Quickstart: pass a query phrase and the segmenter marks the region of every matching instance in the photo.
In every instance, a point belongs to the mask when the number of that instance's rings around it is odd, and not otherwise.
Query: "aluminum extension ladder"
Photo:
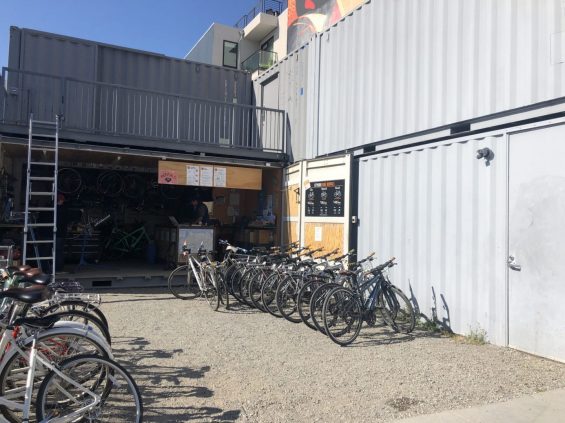
[[[33,115],[30,115],[29,126],[25,214],[24,231],[23,260],[24,264],[35,261],[42,270],[55,276],[56,244],[58,155],[59,145],[59,126],[60,118],[57,114],[54,122],[33,120]],[[32,256],[28,256],[28,249],[34,252]]]

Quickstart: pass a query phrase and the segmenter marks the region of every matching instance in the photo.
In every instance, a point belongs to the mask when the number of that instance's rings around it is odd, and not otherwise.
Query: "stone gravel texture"
[[[349,347],[340,347],[302,324],[296,324],[242,307],[214,312],[203,299],[184,301],[175,298],[162,288],[104,292],[102,308],[109,320],[116,358],[130,369],[141,389],[147,422],[228,421],[254,422],[386,422],[411,416],[490,403],[565,386],[565,365],[493,345],[469,345],[453,339],[421,331],[408,335],[397,335],[385,327],[369,328],[364,326],[357,341]]]

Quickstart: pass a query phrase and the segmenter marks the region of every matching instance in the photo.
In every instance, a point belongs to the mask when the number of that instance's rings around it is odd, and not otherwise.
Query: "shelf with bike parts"
[[[159,163],[159,180],[163,185],[174,184],[184,185],[193,188],[196,196],[187,207],[194,218],[190,220],[183,220],[174,215],[169,224],[156,229],[156,241],[159,258],[168,262],[172,265],[182,261],[182,245],[186,241],[190,249],[196,251],[201,245],[208,250],[220,251],[217,241],[224,238],[232,243],[243,247],[264,246],[271,246],[278,242],[277,215],[280,215],[280,186],[282,174],[280,169],[265,169],[207,164],[164,161]],[[204,213],[208,214],[205,221],[198,220]]]

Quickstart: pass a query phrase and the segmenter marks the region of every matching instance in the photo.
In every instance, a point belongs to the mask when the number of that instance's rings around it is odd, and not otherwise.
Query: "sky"
[[[205,1],[193,0],[0,0],[0,66],[7,66],[8,60],[9,32],[10,26],[24,27],[122,46],[160,53],[175,57],[183,57],[214,21],[232,26],[256,4],[259,0],[209,0]]]

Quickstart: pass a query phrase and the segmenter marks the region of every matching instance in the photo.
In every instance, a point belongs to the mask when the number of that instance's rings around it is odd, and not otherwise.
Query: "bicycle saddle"
[[[21,284],[28,283],[34,285],[46,286],[46,285],[50,284],[51,280],[51,275],[39,272],[35,273],[25,273],[22,278],[17,282]]]
[[[52,327],[61,317],[54,315],[49,315],[44,317],[25,317],[19,318],[14,321],[14,326],[25,326],[39,329],[43,329]]]
[[[20,272],[25,272],[30,270],[31,268],[31,266],[27,265],[23,265],[21,266],[10,266],[5,269],[5,270],[9,277],[13,277],[15,273]]]
[[[31,304],[40,302],[46,300],[49,296],[49,289],[45,286],[38,285],[25,288],[13,288],[0,292],[0,298],[10,298],[20,302]]]

